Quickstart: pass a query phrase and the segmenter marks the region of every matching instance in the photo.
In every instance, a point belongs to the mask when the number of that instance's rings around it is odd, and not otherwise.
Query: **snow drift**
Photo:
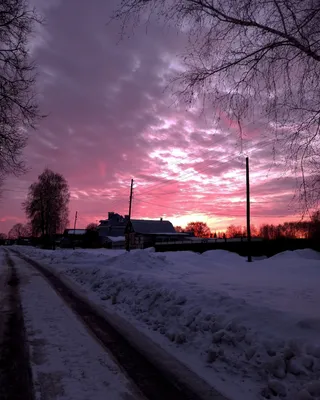
[[[282,253],[270,258],[248,263],[243,257],[221,250],[215,250],[200,254],[189,252],[158,253],[140,250],[129,252],[110,250],[69,250],[47,251],[20,247],[19,250],[53,268],[58,269],[94,294],[96,301],[108,309],[112,308],[191,368],[231,399],[260,399],[279,397],[290,399],[315,399],[320,397],[320,295],[319,291],[320,273],[320,255],[310,249]]]

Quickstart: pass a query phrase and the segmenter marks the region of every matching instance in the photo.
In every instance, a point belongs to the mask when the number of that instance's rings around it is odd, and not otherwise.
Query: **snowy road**
[[[28,266],[16,257],[11,255],[11,267],[16,271],[19,280],[18,285],[12,285],[19,291],[18,298],[21,298],[25,328],[26,341],[29,345],[30,360],[33,382],[33,389],[25,391],[29,382],[22,383],[20,378],[26,373],[28,366],[24,365],[29,360],[16,350],[8,355],[8,345],[18,344],[12,338],[17,337],[22,345],[21,335],[25,333],[22,327],[16,326],[13,332],[8,333],[11,337],[10,341],[2,341],[1,352],[1,358],[10,371],[5,374],[2,368],[1,383],[8,381],[3,389],[0,398],[5,399],[75,400],[100,400],[108,398],[114,400],[137,400],[142,398],[117,365],[102,347],[88,332],[83,325],[39,273]],[[2,256],[1,261],[2,272],[6,272],[6,259]]]
[[[319,310],[320,254],[308,249],[285,253],[249,264],[237,254],[217,250],[199,254],[188,252],[156,253],[150,249],[129,252],[102,249],[88,250],[84,249],[51,251],[27,247],[15,246],[11,248],[33,259],[64,280],[71,282],[73,290],[90,299],[90,302],[110,316],[119,318],[135,330],[135,338],[140,335],[152,341],[160,358],[159,348],[209,385],[233,400],[273,399],[280,396],[286,399],[320,399],[320,317]]]
[[[32,369],[33,387],[29,392],[33,395],[26,398],[15,393],[6,398],[52,400],[120,399],[131,400],[145,399],[154,400],[193,400],[201,398],[187,385],[179,384],[168,374],[158,368],[139,352],[81,297],[56,275],[31,260],[27,262],[11,252],[6,261],[17,273],[18,280],[17,289],[22,306],[25,328],[21,326],[20,331],[26,331],[25,338],[19,341],[28,345],[28,356],[20,357],[26,364],[25,371],[31,365]],[[226,400],[211,388],[209,393],[200,397],[207,399]],[[11,364],[14,365],[16,360],[12,357]]]
[[[19,275],[12,260],[7,253],[1,255],[0,261],[1,275],[1,330],[0,377],[0,398],[4,400],[17,399],[34,400],[34,395],[32,377],[29,355],[29,349],[27,343],[20,293],[19,289],[20,279]]]

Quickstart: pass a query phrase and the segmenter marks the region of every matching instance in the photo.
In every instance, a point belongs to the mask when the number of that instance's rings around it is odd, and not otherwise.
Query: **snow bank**
[[[320,271],[320,255],[310,249],[282,253],[271,258],[248,263],[243,257],[221,250],[210,251],[203,254],[187,252],[158,253],[140,250],[128,253],[113,251],[69,251],[62,250],[50,252],[31,248],[19,248],[24,252],[52,267],[58,269],[96,295],[97,302],[120,313],[223,393],[233,399],[241,400],[280,397],[290,399],[315,399],[319,397],[320,367],[320,295],[319,291]]]

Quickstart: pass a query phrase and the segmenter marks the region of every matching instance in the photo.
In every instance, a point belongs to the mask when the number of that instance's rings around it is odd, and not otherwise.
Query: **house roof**
[[[131,223],[134,231],[138,233],[145,234],[165,234],[176,233],[175,229],[170,221],[162,220],[139,220],[131,219]]]
[[[107,236],[106,239],[112,242],[125,242],[125,237],[123,236]]]
[[[66,229],[66,233],[69,235],[84,235],[86,233],[86,229]]]

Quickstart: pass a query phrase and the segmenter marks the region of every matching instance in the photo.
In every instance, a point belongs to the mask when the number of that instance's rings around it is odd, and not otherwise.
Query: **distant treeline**
[[[308,221],[300,221],[286,222],[277,225],[269,224],[263,224],[258,228],[251,224],[251,237],[259,237],[267,240],[282,239],[320,239],[320,211],[316,211]],[[177,226],[175,228],[177,232],[189,232],[194,234],[195,236],[205,238],[237,238],[246,237],[247,235],[246,227],[238,225],[231,225],[223,232],[211,230],[206,223],[199,221],[197,222],[191,222],[184,228]],[[30,223],[25,224],[17,223],[12,228],[7,235],[0,232],[0,242],[7,238],[12,239],[17,239],[22,237],[26,238],[31,237],[39,237],[39,235],[34,235],[32,231],[32,227]],[[96,228],[96,224],[89,224],[87,227],[88,231],[95,230]]]
[[[251,224],[251,237],[259,237],[267,240],[280,239],[293,239],[297,238],[304,239],[320,239],[320,211],[312,213],[310,220],[304,221],[285,222],[277,225],[269,224],[263,224],[258,228]],[[193,232],[195,236],[211,238],[232,238],[247,237],[247,231],[245,226],[235,225],[229,225],[225,232],[222,232],[211,230],[205,222],[191,222],[184,228],[177,226],[176,228],[177,232]]]

